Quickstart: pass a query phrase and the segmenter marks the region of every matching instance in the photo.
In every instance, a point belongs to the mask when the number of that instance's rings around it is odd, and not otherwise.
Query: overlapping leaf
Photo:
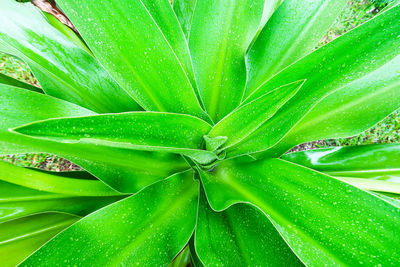
[[[7,128],[20,126],[30,122],[52,118],[78,116],[93,115],[93,112],[75,105],[48,96],[9,86],[0,85],[0,155],[24,153],[41,152],[52,153],[67,158],[85,169],[112,187],[122,192],[129,193],[136,192],[145,186],[188,168],[187,164],[180,156],[153,152],[136,151],[118,148],[104,147],[76,144],[64,144],[16,135],[9,132]]]
[[[20,186],[11,183],[0,181],[0,222],[3,222],[30,215],[35,214],[52,211],[53,212],[60,212],[83,216],[121,199],[124,196],[100,197],[84,197],[69,195],[49,193]]]
[[[181,42],[186,42],[178,22],[166,0],[156,2],[136,0],[130,1],[83,1],[79,0],[67,1],[62,0],[57,1],[77,28],[98,59],[119,84],[147,110],[172,112],[189,114],[205,118],[207,117],[201,108],[190,80],[190,66],[187,51],[187,45]]]
[[[174,0],[173,3],[173,9],[177,17],[186,38],[188,39],[190,34],[191,26],[193,18],[194,11],[198,0]]]
[[[269,119],[291,98],[296,94],[299,89],[304,83],[304,81],[299,81],[281,87],[264,95],[257,99],[235,110],[229,114],[214,126],[208,135],[211,138],[216,138],[219,136],[226,136],[227,140],[221,149],[225,149],[235,145],[243,140]]]
[[[12,164],[0,161],[0,180],[18,185],[37,190],[47,192],[67,195],[84,196],[115,196],[120,194],[118,193],[100,181],[98,180],[91,180],[83,179],[78,176],[77,178],[65,177],[58,175],[54,175],[49,172],[42,172],[42,171],[18,167]]]
[[[378,144],[376,145],[370,145],[351,147],[337,147],[333,148],[312,150],[287,154],[281,158],[316,170],[338,178],[355,186],[365,189],[384,192],[400,194],[400,144]]]
[[[249,202],[260,208],[269,218],[292,249],[306,265],[357,265],[363,263],[371,265],[399,265],[399,252],[397,248],[399,241],[397,237],[400,233],[400,209],[380,198],[330,177],[306,168],[278,159],[269,159],[248,163],[243,163],[238,160],[221,163],[213,172],[201,172],[201,177],[210,205],[217,210],[223,210],[233,204],[240,202]]]
[[[189,41],[189,45],[198,86],[206,110],[213,120],[217,122],[239,105],[244,93],[246,78],[246,73],[245,54],[247,49],[258,29],[262,15],[264,0],[224,1],[226,0],[213,0],[209,1],[197,1],[193,16]],[[209,38],[213,36],[216,38]]]
[[[222,212],[216,212],[211,209],[203,193],[200,201],[198,219],[196,230],[196,242],[195,247],[199,256],[206,266],[261,266],[265,265],[272,266],[302,266],[302,265],[264,214],[256,208],[252,206],[244,204],[235,205]]]
[[[45,213],[26,217],[4,223],[0,223],[0,260],[3,267],[14,267],[35,251],[47,241],[60,232],[78,220],[80,217],[65,214],[55,213]]]
[[[5,0],[0,2],[0,51],[15,55],[27,62],[44,90],[48,94],[74,103],[98,112],[117,112],[139,110],[139,106],[135,102],[124,90],[120,88],[96,60],[91,53],[78,37],[68,28],[51,16],[43,13],[30,3],[19,3],[13,0]]]
[[[375,71],[364,77],[351,83],[347,86],[328,96],[318,104],[274,147],[269,151],[256,156],[261,157],[271,155],[279,156],[294,146],[308,141],[346,137],[355,135],[371,127],[400,107],[400,73],[397,67],[400,63],[400,56],[398,56]]]
[[[43,91],[39,88],[26,83],[20,81],[8,76],[1,73],[0,74],[0,84],[6,85],[13,86],[17,87],[22,88],[33,91],[43,93]]]
[[[201,150],[203,136],[210,131],[211,126],[205,122],[195,117],[181,114],[148,112],[134,112],[132,113],[127,113],[107,115],[100,115],[75,118],[56,119],[33,123],[14,129],[14,131],[28,136],[65,143],[74,143],[95,146],[105,146],[137,150],[169,152],[183,154],[194,159],[201,164],[208,164],[217,159],[216,155],[210,151]]]
[[[307,79],[307,81],[295,96],[290,100],[266,123],[256,131],[244,142],[231,151],[232,156],[246,153],[262,151],[272,146],[285,136],[314,106],[327,96],[357,80],[370,74],[396,58],[400,53],[400,40],[398,36],[400,31],[400,24],[392,22],[400,16],[400,6],[395,6],[368,22],[348,33],[340,37],[288,67],[268,81],[247,98],[246,103],[284,84],[302,79]]]
[[[193,172],[188,172],[178,174],[151,186],[131,197],[109,206],[86,217],[53,239],[33,255],[26,260],[21,266],[38,266],[55,265],[61,262],[72,265],[118,265],[123,264],[127,265],[152,266],[166,265],[183,249],[193,232],[196,221],[198,199],[199,183],[193,180]]]
[[[252,46],[247,53],[248,78],[246,92],[247,95],[253,91],[278,72],[313,50],[333,23],[346,4],[348,0],[313,0],[305,2],[302,0],[287,0],[282,3],[265,26]],[[266,8],[269,10],[280,3],[282,1],[266,1]],[[266,15],[271,15],[268,11]]]

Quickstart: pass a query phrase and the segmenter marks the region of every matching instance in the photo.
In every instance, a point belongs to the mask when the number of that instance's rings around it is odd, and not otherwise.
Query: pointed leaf
[[[268,159],[247,163],[238,160],[222,162],[213,172],[202,172],[201,177],[210,205],[217,210],[223,210],[233,204],[240,202],[249,202],[260,208],[270,219],[282,236],[300,259],[307,265],[319,266],[324,265],[348,265],[352,266],[364,263],[370,265],[399,265],[400,254],[397,248],[400,244],[400,240],[396,237],[400,235],[400,209],[376,196],[330,177],[306,168],[278,159]]]
[[[175,0],[173,3],[173,9],[177,17],[186,38],[189,39],[193,17],[194,11],[198,0]]]
[[[15,266],[18,264],[58,233],[77,221],[79,217],[65,214],[53,213],[45,213],[22,218],[4,223],[0,223],[0,261],[4,267],[10,266]]]
[[[209,1],[198,1],[194,12],[189,41],[189,45],[192,56],[195,74],[199,90],[207,112],[216,123],[239,105],[243,96],[246,80],[246,75],[245,54],[247,49],[258,29],[262,14],[264,4],[264,0],[248,0],[236,1],[213,0]]]
[[[291,153],[281,157],[286,160],[327,174],[338,178],[353,185],[363,189],[400,194],[400,144],[378,144],[376,145],[370,145],[350,147],[339,147],[324,149],[320,149]]]
[[[197,210],[199,185],[197,181],[193,181],[193,172],[185,172],[171,177],[153,185],[133,196],[109,206],[86,217],[54,238],[24,262],[21,266],[34,266],[55,265],[60,262],[71,265],[84,265],[107,266],[116,265],[165,266],[181,251],[188,241],[195,227]],[[41,260],[45,258],[45,263]]]
[[[276,144],[280,140],[317,104],[324,98],[338,90],[347,86],[351,83],[368,75],[391,61],[400,54],[400,40],[398,36],[400,31],[400,24],[392,22],[400,16],[400,6],[396,6],[377,16],[373,19],[357,28],[338,38],[293,64],[275,76],[252,94],[245,102],[246,103],[284,84],[302,79],[307,79],[306,83],[300,88],[299,92],[282,107],[272,118],[251,135],[248,140],[257,140],[259,143],[243,142],[230,154],[239,154],[257,152],[265,150]],[[262,148],[257,144],[263,143]]]
[[[66,100],[98,112],[112,112],[131,111],[140,109],[133,99],[122,89],[116,83],[101,66],[77,36],[71,41],[71,36],[64,33],[72,30],[50,16],[43,13],[31,3],[19,3],[13,0],[5,0],[0,2],[0,51],[15,55],[28,63],[43,89],[48,94]],[[52,19],[52,24],[58,24],[57,28],[48,22]]]
[[[247,95],[253,91],[271,77],[278,72],[313,50],[317,45],[346,5],[347,0],[311,0],[306,3],[302,0],[285,0],[279,7],[265,26],[247,54],[248,78],[246,91]],[[265,1],[271,5],[274,1]]]
[[[74,24],[98,59],[119,84],[147,110],[158,111],[165,111],[177,113],[184,113],[207,118],[198,101],[194,90],[183,66],[187,64],[187,60],[180,61],[172,45],[185,46],[180,42],[170,41],[166,38],[177,35],[181,30],[176,18],[170,18],[174,15],[169,5],[168,15],[164,11],[162,16],[167,16],[168,22],[174,19],[174,25],[161,25],[166,22],[153,9],[160,8],[162,4],[158,4],[156,8],[151,7],[151,3],[146,1],[150,5],[149,9],[141,0],[125,1],[112,0],[104,1],[59,0],[58,3]],[[171,31],[165,35],[162,29]],[[185,55],[185,52],[179,52],[179,55]],[[180,31],[176,34],[172,34],[173,31]],[[184,40],[182,32],[180,40]],[[151,13],[156,13],[154,18]]]
[[[202,164],[207,164],[216,159],[216,155],[209,151],[201,150],[203,136],[212,128],[209,124],[197,118],[186,115],[169,113],[139,112],[128,113],[105,115],[99,115],[75,118],[56,119],[33,123],[20,127],[14,129],[15,132],[41,139],[57,141],[64,143],[86,144],[94,146],[105,146],[138,150],[180,153],[192,158]]]
[[[266,0],[264,6],[263,14],[262,17],[259,29],[259,31],[261,31],[270,18],[274,13],[279,6],[283,1],[284,0]]]
[[[47,212],[59,212],[72,214],[82,216],[86,215],[105,206],[117,201],[123,198],[123,196],[101,197],[83,197],[50,193],[36,190],[2,181],[0,181],[0,223],[29,215]]]
[[[194,72],[188,45],[187,41],[185,37],[184,33],[181,28],[178,20],[170,4],[169,0],[160,0],[156,1],[152,0],[141,0],[161,30],[163,34],[170,44],[183,67],[195,91],[196,95],[199,99],[200,95],[199,94],[194,76]]]
[[[303,266],[283,240],[275,228],[264,214],[256,208],[252,206],[244,204],[235,205],[222,212],[215,212],[209,206],[203,193],[200,201],[198,219],[196,230],[196,250],[199,256],[206,266],[262,266],[266,265],[271,266]]]
[[[70,103],[44,95],[17,88],[0,85],[0,155],[44,152],[54,154],[66,158],[85,169],[118,191],[126,193],[134,193],[144,187],[178,172],[185,170],[189,167],[180,155],[176,155],[153,152],[126,150],[126,149],[75,144],[65,144],[31,138],[9,133],[8,128],[16,127],[30,122],[52,118],[91,115],[95,113]]]
[[[396,110],[400,107],[400,72],[397,70],[400,63],[400,56],[398,56],[375,71],[339,90],[328,96],[313,108],[279,143],[264,155],[262,153],[256,157],[262,157],[271,154],[279,156],[295,145],[310,141],[317,140],[346,137],[358,134],[366,130],[374,125]]]
[[[0,161],[0,180],[33,189],[46,192],[78,196],[115,196],[120,194],[109,187],[99,180],[89,180],[73,178],[65,178],[58,175],[54,175],[26,168],[19,167],[12,164]]]
[[[20,81],[13,78],[0,73],[0,84],[22,88],[32,91],[43,93],[43,91],[39,88],[26,83]]]
[[[257,99],[235,110],[229,114],[223,119],[215,125],[208,135],[209,137],[226,136],[228,137],[227,142],[224,143],[223,148],[225,149],[231,147],[240,142],[256,130],[276,113],[289,99],[293,97],[304,83],[304,81],[299,81],[281,87],[264,95]]]

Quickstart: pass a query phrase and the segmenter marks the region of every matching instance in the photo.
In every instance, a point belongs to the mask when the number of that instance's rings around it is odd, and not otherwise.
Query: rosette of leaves
[[[320,48],[314,49],[346,4],[345,0],[275,0],[175,0],[172,6],[168,0],[151,1],[145,0],[117,1],[58,0],[57,4],[79,31],[79,35],[30,3],[2,0],[0,4],[0,51],[19,57],[28,64],[42,87],[37,88],[0,75],[0,154],[47,153],[66,158],[83,168],[80,172],[52,173],[0,163],[0,258],[3,266],[132,266],[185,266],[190,260],[194,266],[222,266],[367,265],[398,266],[400,262],[400,210],[399,205],[400,145],[395,144],[325,149],[285,154],[293,146],[307,141],[351,136],[369,128],[400,107],[400,6],[394,3],[368,22]]]

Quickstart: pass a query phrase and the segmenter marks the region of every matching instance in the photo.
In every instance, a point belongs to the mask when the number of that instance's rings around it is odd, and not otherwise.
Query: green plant
[[[0,3],[0,51],[16,56],[28,63],[42,89],[0,75],[0,155],[30,153],[50,153],[67,159],[82,167],[84,171],[59,173],[43,171],[0,162],[0,255],[3,265],[42,266],[187,265],[190,258],[193,265],[217,266],[294,265],[399,265],[400,208],[399,204],[400,144],[387,144],[317,150],[284,154],[293,146],[308,141],[351,136],[368,129],[400,107],[400,24],[396,22],[400,15],[400,7],[396,1],[370,21],[314,51],[315,47],[347,3],[343,0],[282,1],[175,0],[172,9],[169,2],[144,0],[116,1],[59,0],[58,4],[80,32],[81,37],[49,15],[41,12],[31,4],[5,0]]]

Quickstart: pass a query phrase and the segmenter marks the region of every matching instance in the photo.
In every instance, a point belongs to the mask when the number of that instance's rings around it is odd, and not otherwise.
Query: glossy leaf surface
[[[169,0],[160,0],[156,1],[150,0],[141,0],[161,30],[163,34],[170,44],[183,67],[195,91],[199,100],[199,95],[195,81],[193,68],[191,58],[187,41],[185,37],[184,33],[181,28],[178,20],[170,4]]]
[[[80,217],[65,214],[53,213],[46,213],[26,217],[4,223],[0,223],[0,260],[3,267],[11,267],[15,266],[22,261],[55,235],[77,221]]]
[[[247,49],[258,29],[262,14],[264,4],[264,0],[248,0],[236,1],[213,0],[209,1],[197,1],[190,32],[189,45],[198,86],[206,110],[213,120],[217,122],[239,105],[243,95],[246,81],[246,75],[245,54]],[[208,36],[214,36],[217,38],[211,38]]]
[[[0,180],[23,186],[29,188],[52,193],[79,196],[114,196],[120,194],[113,190],[102,182],[97,180],[91,180],[72,178],[66,178],[59,175],[52,175],[52,174],[25,168],[18,167],[12,164],[0,161]]]
[[[282,157],[283,159],[327,174],[335,177],[361,188],[366,189],[400,194],[400,145],[396,144],[379,144],[375,145],[370,145],[350,147],[337,147],[333,148],[312,150],[287,154]]]
[[[312,52],[322,38],[329,29],[346,4],[348,0],[313,0],[305,2],[302,0],[285,0],[279,7],[262,30],[257,39],[247,53],[248,78],[246,92],[247,94],[253,91],[278,72],[299,59],[308,53]],[[275,1],[266,1],[272,8]]]
[[[109,197],[83,197],[50,193],[28,188],[2,181],[0,181],[0,222],[8,221],[14,219],[30,215],[46,212],[60,212],[84,216],[107,205],[124,198],[119,196]]]
[[[228,115],[214,126],[208,135],[210,137],[226,136],[228,139],[224,144],[223,148],[228,148],[238,143],[247,137],[275,114],[289,99],[295,95],[304,82],[305,81],[299,81],[276,89],[245,105],[235,110]]]
[[[167,265],[183,248],[188,241],[195,227],[198,199],[199,184],[193,178],[193,172],[185,172],[171,177],[155,184],[135,195],[89,215],[53,239],[22,264],[22,266],[44,266],[50,264],[56,264],[62,261],[66,260],[65,264],[75,265],[127,265],[152,266]]]
[[[100,62],[123,88],[139,102],[146,110],[159,111],[164,111],[189,114],[205,118],[207,118],[200,106],[194,90],[181,61],[173,49],[172,42],[167,39],[168,35],[163,33],[164,26],[160,22],[161,18],[156,16],[153,18],[151,10],[140,0],[126,1],[108,1],[100,1],[62,0],[58,2],[79,31]],[[175,17],[176,23],[167,27],[171,31],[180,31],[183,40],[183,34]],[[170,9],[168,14],[164,12],[165,17],[174,13]],[[179,45],[185,45],[178,42]]]
[[[200,201],[195,243],[196,250],[201,260],[207,266],[302,266],[302,265],[264,214],[255,207],[245,204],[241,204],[235,205],[222,212],[216,212],[210,208],[203,193]]]
[[[394,19],[400,16],[400,6],[396,6],[383,13],[366,23],[317,50],[282,71],[257,90],[245,101],[246,103],[284,84],[302,79],[307,79],[306,83],[302,86],[298,93],[281,108],[272,118],[249,137],[247,142],[243,142],[230,154],[238,154],[262,151],[277,143],[284,136],[317,104],[328,95],[373,72],[392,60],[400,54],[400,39],[397,35],[400,31],[400,24],[393,23]],[[379,45],[380,49],[376,49]]]
[[[188,39],[190,34],[191,26],[193,18],[194,11],[198,0],[176,0],[174,1],[173,2],[173,9],[177,17],[186,38]]]
[[[52,118],[78,116],[93,115],[94,113],[78,106],[44,95],[8,86],[0,85],[0,155],[39,152],[53,153],[70,160],[88,171],[112,187],[122,192],[129,193],[136,192],[146,186],[180,171],[188,169],[188,165],[180,156],[153,152],[136,151],[119,148],[105,147],[100,147],[78,144],[64,144],[12,134],[7,129],[11,127],[16,127],[30,122]]]
[[[216,159],[216,155],[211,151],[200,150],[202,144],[203,136],[212,128],[209,124],[195,117],[185,115],[168,113],[135,112],[137,113],[128,113],[108,115],[102,115],[74,118],[56,119],[33,123],[14,129],[16,132],[33,137],[57,141],[65,143],[75,143],[106,146],[130,149],[150,151],[162,151],[167,152],[180,153],[190,157],[202,164],[206,164],[211,162]]]
[[[400,233],[400,209],[385,201],[373,195],[330,177],[306,168],[278,159],[269,159],[250,163],[243,163],[238,160],[221,163],[212,173],[202,172],[201,177],[209,201],[212,207],[217,210],[223,210],[233,204],[240,202],[249,202],[260,208],[269,218],[292,249],[306,265],[357,265],[363,263],[371,265],[379,264],[386,265],[395,265],[399,263],[399,253],[395,244],[399,244],[397,237]],[[394,246],[385,246],[381,244],[391,244]]]
[[[396,110],[400,105],[400,73],[397,68],[400,63],[400,56],[398,56],[375,71],[339,90],[328,96],[313,108],[278,144],[265,154],[272,154],[279,156],[295,145],[309,141],[352,136],[368,129]],[[262,154],[256,157],[262,157]]]
[[[270,18],[274,13],[279,6],[283,1],[284,0],[270,0],[268,1],[266,0],[264,4],[264,8],[262,17],[259,29],[259,31],[261,31]]]
[[[0,2],[0,51],[15,55],[27,62],[44,90],[48,94],[74,103],[98,112],[114,112],[131,111],[140,109],[133,99],[122,89],[116,83],[101,66],[77,36],[73,41],[70,36],[59,30],[58,26],[67,32],[71,30],[53,18],[52,23],[59,24],[55,27],[49,23],[50,18],[30,3],[19,3],[13,0],[5,0]]]

